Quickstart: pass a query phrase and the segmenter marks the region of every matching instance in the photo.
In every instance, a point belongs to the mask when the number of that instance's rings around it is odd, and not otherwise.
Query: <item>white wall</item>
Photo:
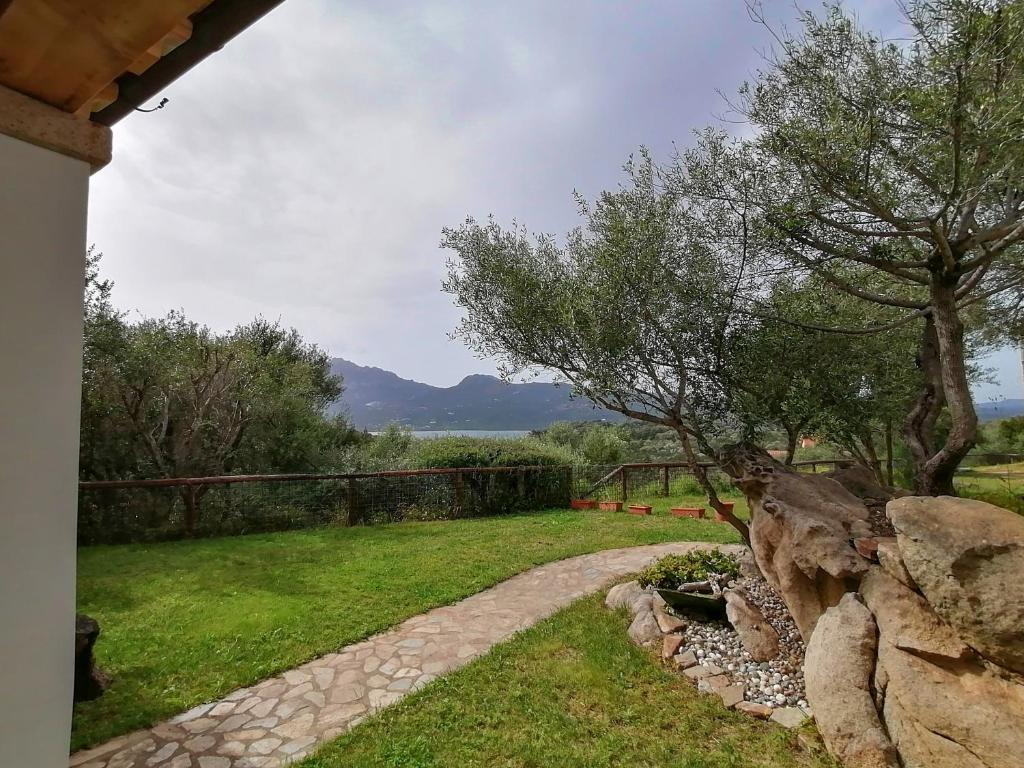
[[[84,163],[0,134],[0,765],[4,768],[66,768],[73,683],[73,638],[75,598],[77,475],[81,365],[82,298],[89,166]]]

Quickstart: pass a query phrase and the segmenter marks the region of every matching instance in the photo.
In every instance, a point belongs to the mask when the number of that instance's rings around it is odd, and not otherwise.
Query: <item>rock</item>
[[[744,548],[741,554],[738,555],[740,573],[743,578],[761,578],[762,576],[752,551],[748,548]]]
[[[770,721],[782,726],[790,729],[797,728],[804,724],[808,719],[807,715],[800,709],[795,707],[782,707],[774,709],[769,718]]]
[[[918,587],[908,572],[904,563],[895,537],[878,538],[877,557],[882,569],[898,581],[911,589],[916,591]]]
[[[731,682],[728,676],[724,674],[706,676],[698,680],[697,686],[699,691],[705,693],[717,693],[729,687]]]
[[[767,621],[759,608],[740,590],[728,590],[724,593],[726,601],[726,613],[729,621],[736,630],[744,647],[755,661],[762,662],[771,660],[778,656],[780,649],[779,636],[777,632]]]
[[[652,610],[641,610],[634,618],[627,631],[629,637],[636,644],[642,646],[649,646],[661,640],[662,635]]]
[[[745,686],[741,684],[732,684],[718,690],[717,692],[722,701],[722,704],[727,708],[734,708],[744,700],[745,690]]]
[[[949,625],[936,615],[924,598],[901,583],[880,568],[871,569],[861,583],[860,592],[868,608],[873,614],[881,635],[898,648],[914,653],[958,659],[967,658],[971,652]]]
[[[74,683],[73,698],[75,702],[97,699],[110,684],[110,678],[96,666],[93,653],[95,643],[100,633],[99,623],[85,614],[76,614]]]
[[[689,669],[698,665],[698,661],[692,650],[688,650],[675,656],[674,660],[677,667],[683,670]]]
[[[945,620],[966,643],[994,662],[1018,673],[1024,673],[1024,552],[1024,517],[985,502],[947,497],[907,497],[889,502],[887,512],[896,530],[898,546],[907,570],[935,612]]]
[[[836,607],[831,608],[820,618],[808,644],[804,667],[805,682],[808,699],[817,714],[817,726],[829,751],[848,768],[899,767],[896,750],[883,729],[872,695],[871,684],[875,661],[876,645],[875,622],[870,611],[852,594],[846,594]]]
[[[609,591],[606,597],[605,604],[608,609],[613,610],[631,606],[634,601],[644,593],[637,581],[631,581],[613,586]]]
[[[666,634],[675,633],[686,626],[686,622],[676,617],[669,614],[661,607],[655,607],[654,612],[656,620],[662,632]]]
[[[746,496],[752,508],[750,531],[751,544],[757,564],[765,579],[782,597],[804,639],[809,638],[820,615],[829,607],[838,603],[843,594],[853,589],[869,565],[851,546],[851,539],[872,536],[869,511],[865,504],[837,482],[821,475],[798,472],[777,462],[761,449],[743,444],[722,449],[720,456],[722,465]]]
[[[684,638],[678,635],[671,635],[663,637],[662,652],[662,658],[667,660],[675,656],[684,642]]]
[[[924,657],[897,649],[884,634],[879,637],[878,662],[885,685],[882,717],[906,768],[962,768],[966,766],[992,768],[1019,768],[1024,762],[1024,687],[1013,679],[999,675],[977,659],[955,660],[938,657]]]
[[[652,612],[654,604],[652,593],[643,592],[632,601],[628,606],[628,610],[634,617],[645,612]]]
[[[872,472],[865,467],[856,464],[826,473],[823,475],[837,482],[856,497],[866,501],[886,502],[895,498],[910,495],[910,492],[899,488],[879,484],[877,479]]]
[[[767,720],[773,712],[773,708],[755,702],[745,701],[741,701],[736,704],[734,708],[739,711],[759,719]]]
[[[879,537],[865,537],[863,538],[858,538],[854,540],[854,547],[861,556],[869,560],[877,561],[877,553]]]
[[[721,675],[724,671],[716,665],[712,664],[698,664],[698,665],[685,669],[684,674],[691,679],[696,680],[700,680],[704,678]]]

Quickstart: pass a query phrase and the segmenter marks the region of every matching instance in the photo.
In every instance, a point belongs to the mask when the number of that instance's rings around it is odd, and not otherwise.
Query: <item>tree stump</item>
[[[82,614],[76,614],[74,697],[75,702],[92,700],[99,697],[110,683],[110,678],[96,666],[93,653],[94,646],[100,632],[100,627],[94,619]]]

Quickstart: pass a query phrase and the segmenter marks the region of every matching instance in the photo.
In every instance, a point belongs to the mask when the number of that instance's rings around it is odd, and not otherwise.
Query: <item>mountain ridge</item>
[[[596,407],[585,399],[571,397],[570,387],[546,382],[508,383],[487,374],[470,374],[451,387],[440,387],[403,378],[391,371],[373,366],[361,366],[341,357],[331,360],[331,372],[343,376],[344,390],[341,400],[332,408],[332,412],[346,412],[356,428],[380,431],[393,422],[416,430],[523,430],[542,429],[557,421],[580,420],[622,422],[625,417]]]
[[[344,379],[344,392],[340,401],[331,409],[333,413],[346,412],[357,428],[377,431],[395,423],[417,430],[523,430],[542,429],[557,421],[599,421],[624,422],[626,417],[596,407],[583,398],[570,398],[570,387],[545,382],[509,383],[487,374],[470,374],[451,387],[441,387],[404,378],[391,371],[373,366],[361,366],[340,357],[331,360],[331,371]],[[1007,399],[998,401],[976,403],[979,418],[984,421],[1024,414],[1024,399]]]

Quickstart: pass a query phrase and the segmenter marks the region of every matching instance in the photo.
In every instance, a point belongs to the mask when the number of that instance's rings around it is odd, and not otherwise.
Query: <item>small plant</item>
[[[653,586],[658,589],[677,589],[682,584],[708,580],[713,575],[717,575],[727,580],[739,576],[739,563],[737,557],[714,550],[700,550],[681,555],[669,555],[662,558],[639,574],[638,581],[642,587]]]

